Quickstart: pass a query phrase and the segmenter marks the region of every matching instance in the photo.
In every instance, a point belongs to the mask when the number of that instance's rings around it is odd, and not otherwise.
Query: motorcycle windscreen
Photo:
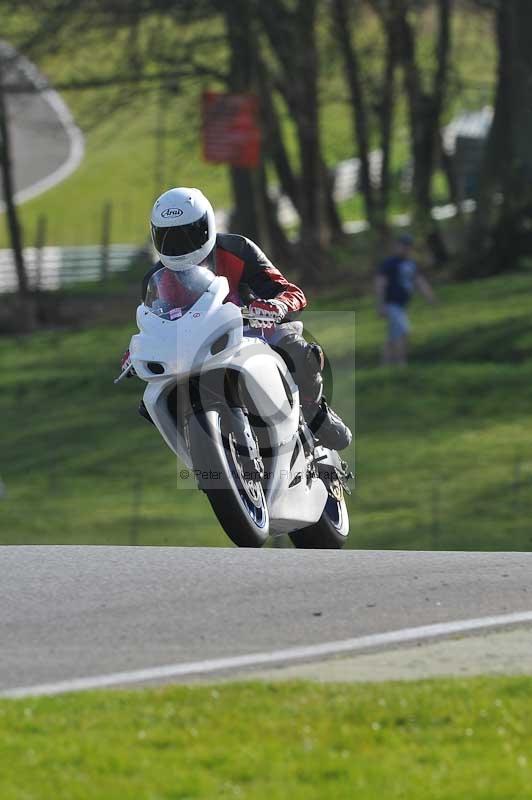
[[[208,289],[214,278],[213,274],[208,268],[196,266],[180,271],[174,271],[163,267],[151,276],[148,283],[144,305],[159,317],[169,320],[177,320],[187,312]]]

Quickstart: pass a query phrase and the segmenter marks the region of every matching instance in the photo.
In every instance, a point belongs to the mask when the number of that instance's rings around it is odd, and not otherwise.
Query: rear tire
[[[299,549],[342,549],[347,541],[349,530],[349,518],[345,500],[338,501],[329,495],[326,506],[319,521],[313,525],[290,533],[289,536],[294,546]]]
[[[269,536],[269,514],[260,481],[244,481],[240,475],[237,458],[227,443],[231,432],[223,430],[224,424],[221,413],[216,410],[208,410],[191,416],[188,422],[190,450],[194,470],[198,478],[199,486],[206,494],[217,518],[225,532],[237,547],[246,547],[261,548]]]

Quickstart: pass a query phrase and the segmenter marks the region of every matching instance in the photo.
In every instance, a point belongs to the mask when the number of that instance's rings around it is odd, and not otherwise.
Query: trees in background
[[[390,25],[390,34],[396,42],[403,75],[410,127],[410,140],[413,168],[413,189],[412,194],[414,218],[419,227],[427,229],[432,226],[431,214],[432,202],[432,182],[438,161],[442,121],[448,81],[452,0],[436,0],[437,30],[433,76],[424,76],[417,57],[416,34],[410,18],[411,4],[406,0],[394,0],[390,2],[386,25]]]
[[[463,276],[478,276],[515,269],[523,256],[532,255],[532,49],[530,45],[532,29],[532,4],[527,0],[495,3],[494,18],[499,57],[494,117],[485,151],[477,198],[477,208],[470,228],[466,251],[460,271]]]
[[[46,0],[36,8],[32,0],[0,0],[0,10],[25,14],[29,24],[19,27],[19,46],[35,60],[54,50],[78,46],[99,27],[113,44],[113,56],[103,75],[101,65],[89,65],[90,75],[60,75],[61,86],[117,86],[116,102],[123,104],[159,80],[163,99],[171,103],[175,91],[186,81],[210,83],[233,92],[256,92],[260,99],[263,134],[263,161],[256,171],[230,167],[235,227],[306,266],[308,276],[319,283],[330,243],[342,236],[340,212],[333,196],[331,170],[324,149],[321,120],[323,68],[332,60],[341,70],[351,114],[354,154],[360,159],[359,187],[363,197],[365,218],[379,238],[388,231],[392,194],[397,185],[395,147],[399,130],[407,129],[412,169],[411,207],[415,228],[432,241],[439,236],[432,214],[434,177],[442,162],[441,130],[447,111],[452,52],[453,12],[474,4],[493,9],[500,57],[495,115],[480,182],[477,211],[468,236],[469,251],[461,274],[495,270],[514,263],[529,243],[532,108],[530,31],[532,27],[532,5],[526,0],[360,0],[172,0]],[[279,191],[289,197],[300,218],[299,243],[291,245],[276,216]],[[361,23],[370,19],[378,31],[378,56],[369,68]],[[428,18],[433,45],[430,58],[420,45],[419,29]]]
[[[267,3],[256,0],[255,7],[260,26],[255,46],[261,51],[262,71],[262,86],[261,101],[268,107],[267,115],[272,125],[276,142],[272,155],[272,164],[276,170],[281,184],[290,189],[289,195],[300,217],[300,232],[297,258],[305,264],[309,279],[318,283],[324,279],[323,263],[328,246],[341,232],[341,224],[332,195],[332,182],[327,170],[321,138],[319,86],[320,55],[317,37],[317,19],[320,6],[319,0],[296,0],[292,3],[282,0],[273,0]],[[276,106],[281,99],[294,125],[297,144],[299,170],[296,174],[283,141],[283,130],[278,118]],[[265,93],[270,96],[264,101]]]
[[[223,5],[226,32],[229,49],[229,64],[226,83],[229,90],[234,93],[255,91],[257,83],[257,66],[253,43],[255,25],[251,7],[247,0],[224,0]],[[257,171],[231,165],[230,169],[234,206],[232,222],[243,234],[261,242],[266,236],[263,202]]]
[[[336,33],[343,58],[353,118],[353,127],[360,164],[360,187],[364,198],[366,217],[371,227],[379,233],[386,232],[388,223],[391,180],[390,172],[394,126],[394,112],[401,94],[406,102],[412,167],[412,199],[413,224],[420,234],[433,243],[439,239],[438,229],[431,215],[433,200],[433,178],[440,164],[441,148],[441,129],[445,107],[450,62],[452,0],[434,0],[430,2],[413,2],[409,0],[332,0]],[[379,79],[368,84],[357,48],[356,18],[369,9],[378,17],[382,30],[382,73]],[[434,13],[436,29],[433,62],[429,66],[420,59],[417,28],[421,17],[430,10]],[[372,140],[379,148],[380,170],[376,179],[372,166]],[[398,73],[402,79],[402,93]]]
[[[262,99],[260,110],[264,134],[263,157],[258,169],[254,170],[234,166],[230,167],[233,202],[232,224],[236,230],[254,240],[259,241],[276,257],[283,259],[291,256],[291,247],[284,231],[279,222],[276,203],[269,191],[266,165],[267,159],[276,164],[283,183],[283,188],[290,196],[297,192],[295,179],[286,151],[278,117],[273,104],[269,74],[257,45],[258,29],[257,19],[252,4],[247,0],[223,0],[225,29],[229,46],[229,65],[225,82],[230,92],[256,92]]]
[[[377,204],[374,183],[371,177],[371,157],[370,126],[368,106],[371,101],[365,87],[357,49],[354,43],[353,30],[351,15],[353,4],[347,0],[333,0],[332,6],[334,19],[334,32],[337,37],[344,64],[345,79],[348,87],[356,145],[360,162],[360,189],[364,199],[365,212],[367,220],[372,227],[377,224]],[[384,218],[386,209],[381,203],[381,209]],[[391,106],[388,112],[391,120]],[[388,65],[388,52],[386,60]]]

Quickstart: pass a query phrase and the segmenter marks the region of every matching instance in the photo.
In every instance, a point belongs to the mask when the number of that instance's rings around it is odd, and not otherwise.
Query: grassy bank
[[[332,313],[307,314],[307,323],[326,348],[336,366],[331,399],[345,414],[351,403],[353,314],[350,309],[356,305],[356,454],[357,488],[351,500],[352,530],[351,546],[453,549],[530,549],[532,542],[529,520],[532,509],[532,424],[530,418],[532,374],[529,297],[532,279],[524,274],[440,289],[441,303],[436,309],[415,302],[412,362],[407,371],[391,372],[378,366],[383,326],[368,299],[354,303],[345,297],[313,304]],[[153,428],[135,413],[143,385],[136,379],[113,386],[120,356],[134,329],[134,323],[68,333],[60,332],[0,340],[3,383],[0,399],[0,474],[8,492],[0,504],[0,543],[50,543],[57,542],[227,545],[227,541],[216,522],[204,497],[189,483],[176,488],[176,462]]]
[[[503,678],[367,685],[255,684],[165,688],[133,692],[92,693],[52,698],[0,702],[0,734],[3,744],[0,757],[3,800],[42,800],[54,797],[72,800],[147,800],[241,798],[245,800],[350,800],[354,795],[361,800],[404,798],[424,800],[523,800],[529,797],[532,778],[532,680]]]

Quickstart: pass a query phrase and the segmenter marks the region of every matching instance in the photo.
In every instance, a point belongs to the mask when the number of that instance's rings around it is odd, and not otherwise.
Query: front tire
[[[257,479],[246,479],[238,455],[237,448],[230,446],[231,432],[223,415],[217,410],[211,410],[191,415],[188,425],[190,450],[194,470],[197,477],[199,486],[206,494],[213,510],[224,531],[237,547],[261,548],[269,536],[269,516],[261,482]]]
[[[344,497],[340,501],[329,495],[325,508],[318,522],[308,527],[292,532],[289,536],[294,546],[299,549],[342,549],[346,543],[349,532],[349,516]]]

